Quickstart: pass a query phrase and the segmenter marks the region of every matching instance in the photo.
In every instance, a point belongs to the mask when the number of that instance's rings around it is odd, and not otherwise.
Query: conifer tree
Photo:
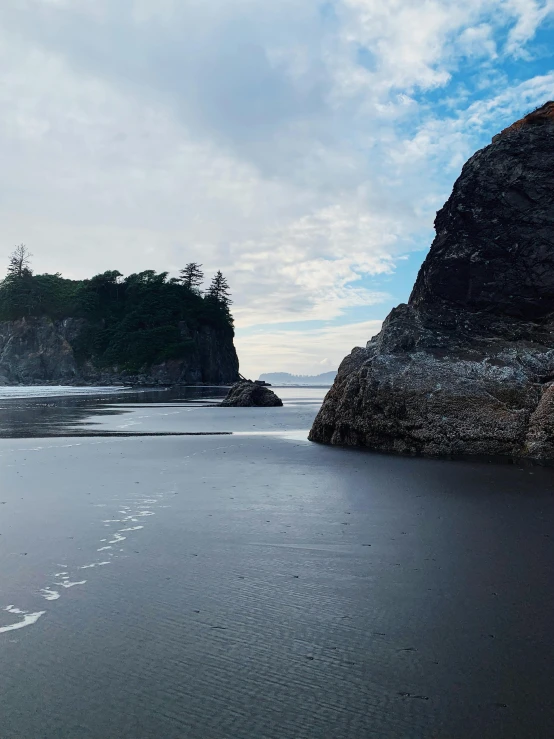
[[[180,280],[182,284],[190,290],[194,291],[198,290],[204,278],[204,274],[201,268],[203,265],[193,262],[187,264],[185,268],[180,271]]]
[[[233,303],[230,297],[230,290],[228,282],[219,269],[214,276],[207,292],[207,297],[221,304],[227,308]]]
[[[19,278],[32,275],[32,271],[30,268],[30,259],[32,255],[24,244],[19,244],[14,250],[10,256],[8,268],[8,276]]]

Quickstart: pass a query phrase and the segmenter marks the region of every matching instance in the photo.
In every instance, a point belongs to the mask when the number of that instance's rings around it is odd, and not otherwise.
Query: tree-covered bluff
[[[227,282],[219,271],[206,291],[200,289],[203,276],[199,265],[192,263],[182,270],[180,278],[168,278],[168,274],[149,270],[123,277],[119,271],[109,271],[84,280],[69,280],[58,274],[34,274],[28,265],[29,254],[19,246],[12,256],[7,275],[0,284],[0,381],[25,383],[66,381],[109,382],[128,381],[146,383],[196,382],[223,383],[236,381],[238,374],[238,362],[233,344],[234,329]]]

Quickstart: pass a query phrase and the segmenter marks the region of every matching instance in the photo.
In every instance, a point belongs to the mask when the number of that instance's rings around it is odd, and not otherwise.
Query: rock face
[[[234,385],[230,390],[226,398],[222,401],[221,406],[232,407],[277,407],[283,405],[282,400],[271,390],[268,387],[248,381],[242,381]]]
[[[22,319],[17,321],[0,322],[0,384],[117,384],[124,383],[142,385],[193,384],[231,384],[237,380],[239,365],[232,337],[206,325],[197,331],[190,331],[185,324],[181,329],[184,337],[193,339],[192,349],[183,359],[172,359],[145,369],[138,373],[130,373],[119,367],[96,367],[90,361],[79,362],[74,349],[79,336],[86,327],[85,320],[70,318],[58,321],[43,317]]]
[[[381,330],[364,348],[355,348],[343,362],[310,432],[311,441],[342,445],[367,447],[384,452],[430,455],[497,455],[554,460],[554,200],[554,105],[552,101],[496,136],[490,145],[476,153],[465,165],[451,195],[435,219],[436,237],[422,266],[408,303],[392,309]]]

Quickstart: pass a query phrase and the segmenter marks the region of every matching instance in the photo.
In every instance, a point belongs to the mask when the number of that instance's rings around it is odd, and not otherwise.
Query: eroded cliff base
[[[29,385],[52,384],[79,385],[117,385],[121,384],[142,385],[205,384],[221,385],[235,383],[238,378],[239,364],[231,333],[207,325],[192,331],[183,321],[181,331],[190,344],[186,355],[139,368],[120,366],[99,365],[89,358],[82,358],[79,354],[79,341],[87,327],[86,320],[70,318],[55,321],[47,317],[30,317],[13,321],[0,322],[0,385]]]

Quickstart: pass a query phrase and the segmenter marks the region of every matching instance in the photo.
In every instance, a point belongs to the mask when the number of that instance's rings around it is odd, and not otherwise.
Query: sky
[[[202,262],[208,279],[220,268],[231,285],[241,371],[249,377],[272,371],[313,374],[334,369],[353,346],[366,344],[393,306],[408,299],[413,281],[432,241],[434,215],[447,198],[465,160],[497,132],[554,95],[554,0],[263,0],[1,0],[0,11],[0,259],[6,263],[14,244],[25,243],[33,254],[33,269],[81,279],[114,268],[125,274],[152,268],[175,275],[188,261]]]

